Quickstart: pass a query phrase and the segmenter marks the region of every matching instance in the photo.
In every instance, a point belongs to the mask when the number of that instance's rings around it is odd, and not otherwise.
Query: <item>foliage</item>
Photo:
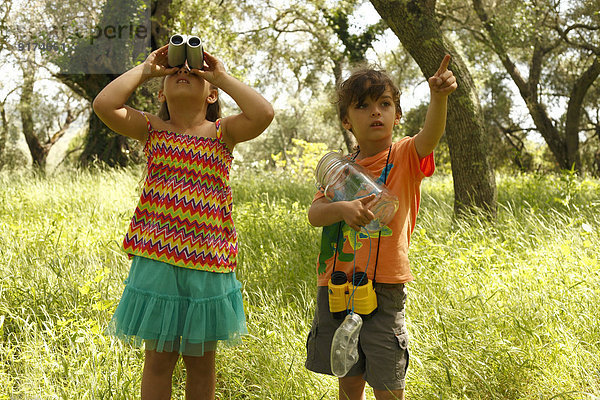
[[[387,27],[382,19],[375,24],[365,27],[363,32],[359,34],[350,33],[351,28],[357,29],[349,23],[349,15],[354,11],[353,7],[348,10],[348,5],[343,5],[336,8],[329,10],[322,8],[321,10],[329,26],[335,34],[344,47],[343,55],[347,58],[350,65],[354,65],[366,62],[366,52],[371,49],[374,41],[376,41],[377,37],[382,35]]]
[[[361,1],[352,0],[331,2],[320,0],[296,0],[289,2],[255,2],[240,25],[251,27],[241,30],[240,37],[250,46],[254,46],[255,55],[239,61],[261,66],[251,69],[262,87],[266,86],[275,104],[285,103],[287,107],[278,107],[275,124],[269,129],[275,139],[269,142],[269,152],[262,155],[269,157],[271,153],[283,152],[294,138],[311,141],[313,136],[317,136],[315,140],[329,143],[344,136],[346,148],[352,148],[356,143],[351,135],[332,122],[337,121],[335,109],[330,104],[333,97],[335,84],[340,81],[351,66],[367,60],[366,53],[386,29],[381,21],[366,27],[350,21]],[[327,114],[328,122],[323,130],[312,131],[305,128],[315,109]],[[291,129],[280,129],[283,127],[295,127]],[[304,119],[297,119],[301,114]]]
[[[259,89],[277,107],[277,118],[266,135],[248,145],[240,146],[237,152],[246,160],[269,160],[271,154],[286,151],[294,139],[326,143],[333,149],[343,144],[331,99],[335,80],[344,74],[350,64],[374,55],[378,65],[388,70],[404,91],[423,83],[423,74],[401,46],[389,46],[376,54],[373,50],[381,37],[389,34],[379,21],[369,25],[359,13],[365,2],[355,0],[333,1],[320,0],[268,1],[245,0],[241,1],[177,0],[171,4],[171,19],[157,22],[168,32],[191,32],[200,35],[207,50],[219,56],[226,64],[230,73]],[[574,80],[598,56],[591,50],[598,49],[597,10],[593,1],[498,2],[486,0],[482,2],[510,55],[524,77],[530,74],[531,49],[538,43],[552,49],[545,56],[538,86],[539,97],[550,112],[550,118],[562,136],[567,124],[566,105]],[[558,170],[564,167],[551,160],[553,154],[536,149],[532,152],[529,134],[534,127],[529,116],[516,113],[523,105],[507,72],[490,49],[489,41],[473,8],[473,1],[445,0],[437,2],[436,12],[447,37],[464,57],[478,84],[484,112],[490,154],[494,167],[509,170],[533,171],[540,168]],[[19,4],[11,0],[0,3],[0,47],[3,65],[17,65],[27,54],[18,50],[17,36],[29,41],[65,41],[72,44],[73,38],[60,36],[64,26],[82,31],[102,19],[103,0],[53,2],[46,0]],[[584,170],[596,175],[600,169],[600,123],[597,100],[600,88],[596,79],[582,102],[579,135],[582,139],[580,152]],[[32,108],[40,138],[59,130],[55,122],[50,130],[47,116],[63,114],[63,106],[69,102],[73,109],[86,105],[70,93],[54,96],[54,92],[45,96],[43,106]],[[40,96],[45,70],[56,72],[56,58],[48,50],[36,51],[36,96]],[[135,97],[135,106],[149,110],[155,109],[153,88],[142,88]],[[11,127],[20,130],[13,110],[16,102],[6,102]],[[14,142],[5,148],[3,160],[13,160]],[[236,108],[224,95],[226,112],[235,112]],[[317,119],[325,124],[317,128],[311,119],[318,109]],[[20,81],[1,83],[3,92]],[[130,154],[138,154],[129,145]]]
[[[18,115],[16,109],[17,106],[7,101],[3,106],[3,118],[1,130],[3,134],[1,138],[4,141],[0,147],[0,169],[11,169],[27,167],[31,160],[31,156],[23,149],[22,142],[24,139],[18,127],[15,123],[18,119]]]
[[[339,133],[339,122],[335,109],[324,93],[319,98],[312,101],[306,102],[301,99],[289,99],[288,109],[277,110],[274,120],[266,132],[257,138],[249,142],[242,143],[236,146],[236,159],[242,160],[242,163],[267,159],[269,166],[273,166],[272,154],[288,151],[294,147],[293,140],[299,140],[314,143],[325,143],[329,149],[338,149],[342,147],[342,137]]]
[[[276,169],[282,169],[293,176],[306,178],[312,176],[314,177],[314,172],[318,162],[323,155],[327,152],[327,146],[323,143],[310,143],[300,139],[292,139],[293,146],[290,150],[286,150],[272,156]]]
[[[598,328],[597,316],[600,311],[600,245],[600,180],[581,179],[574,174],[523,174],[498,177],[500,211],[495,225],[483,217],[466,220],[453,219],[452,182],[448,176],[436,176],[423,182],[421,209],[409,251],[416,280],[408,286],[407,321],[411,339],[411,361],[406,396],[422,399],[588,398],[600,396]],[[0,174],[0,365],[0,398],[33,398],[130,399],[138,396],[144,353],[102,334],[121,294],[129,263],[119,246],[137,200],[141,169],[65,172],[49,179],[30,172]],[[315,191],[309,181],[289,180],[289,174],[276,174],[241,168],[235,171],[232,183],[235,219],[240,239],[238,278],[242,281],[249,334],[240,347],[219,349],[217,365],[219,399],[314,399],[334,397],[337,389],[336,379],[306,372],[304,343],[312,317],[315,289],[314,263],[320,231],[309,226],[305,213]],[[177,365],[173,398],[183,398],[184,369]]]
[[[59,3],[46,1],[23,2],[6,9],[7,23],[3,32],[7,37],[2,57],[9,61],[3,68],[3,72],[10,77],[1,88],[7,92],[3,100],[7,110],[5,123],[13,128],[13,136],[1,157],[3,166],[10,167],[15,156],[19,157],[22,151],[17,145],[23,135],[27,136],[28,158],[33,158],[33,165],[43,171],[48,153],[72,122],[90,105],[81,98],[80,94],[62,85],[53,76],[57,69],[55,62],[65,52],[72,41],[64,36],[75,24],[77,35],[91,27],[96,19],[97,1],[89,0],[85,2],[65,1]],[[19,101],[12,101],[19,96]],[[12,111],[16,108],[20,113]]]
[[[484,92],[501,87],[509,91],[503,96],[484,97],[487,110],[487,119],[493,121],[491,125],[506,144],[516,147],[516,165],[525,168],[528,161],[521,159],[523,148],[519,142],[532,127],[541,134],[551,151],[558,168],[570,168],[574,162],[578,169],[595,173],[597,168],[594,162],[580,163],[581,155],[578,150],[580,139],[587,140],[595,135],[595,128],[599,124],[597,97],[600,69],[599,59],[600,53],[598,30],[597,7],[590,1],[573,2],[567,1],[541,1],[531,2],[511,1],[496,5],[495,1],[479,0],[444,0],[438,7],[446,28],[455,33],[462,52],[466,54],[479,72],[480,80],[485,86]],[[528,109],[528,119],[516,117],[512,113],[518,92]]]

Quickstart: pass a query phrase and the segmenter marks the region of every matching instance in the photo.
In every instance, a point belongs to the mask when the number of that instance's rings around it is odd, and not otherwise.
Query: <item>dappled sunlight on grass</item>
[[[553,176],[498,176],[498,220],[492,223],[481,215],[459,220],[454,218],[452,179],[438,175],[423,182],[421,210],[411,242],[410,256],[416,281],[409,285],[407,319],[411,340],[411,364],[406,395],[415,399],[474,399],[543,398],[584,399],[600,395],[600,329],[596,320],[600,310],[600,182],[567,175]],[[46,179],[29,174],[0,174],[0,365],[0,398],[32,398],[131,399],[138,395],[144,353],[103,334],[120,296],[130,263],[119,247],[137,201],[140,170],[120,170],[67,173]],[[333,399],[337,391],[336,379],[311,373],[304,368],[305,342],[314,309],[315,263],[321,231],[308,225],[306,212],[315,190],[313,183],[280,174],[240,170],[232,182],[234,197],[234,214],[240,242],[238,277],[242,283],[249,333],[240,347],[220,348],[217,358],[218,396],[224,399]],[[184,369],[177,365],[173,398],[183,398]]]
[[[600,227],[600,187],[596,181],[581,181],[574,184],[552,176],[542,177],[521,176],[517,179],[510,177],[499,178],[499,205],[498,220],[492,224],[483,217],[455,221],[450,213],[440,214],[430,206],[451,209],[451,196],[441,196],[433,182],[424,188],[425,197],[432,196],[427,207],[422,210],[412,239],[410,255],[417,280],[412,284],[408,304],[409,328],[416,342],[416,363],[423,367],[411,370],[411,386],[422,395],[437,393],[453,398],[547,398],[564,392],[559,398],[586,398],[585,393],[600,394],[600,370],[596,361],[600,353],[600,330],[591,317],[600,313],[599,231]],[[564,201],[566,189],[571,191],[568,203]]]

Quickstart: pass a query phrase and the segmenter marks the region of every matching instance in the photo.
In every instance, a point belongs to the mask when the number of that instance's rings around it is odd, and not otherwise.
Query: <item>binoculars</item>
[[[352,281],[349,282],[345,273],[341,271],[334,271],[328,283],[328,290],[329,308],[334,318],[339,319],[344,318],[350,310],[366,319],[375,314],[377,310],[377,298],[373,286],[373,282],[367,276],[365,272],[355,272],[352,276]]]
[[[203,69],[204,61],[202,42],[198,36],[188,36],[179,34],[175,34],[170,38],[168,46],[168,64],[172,67],[179,67],[183,65],[187,59],[188,66],[191,68],[199,69]]]

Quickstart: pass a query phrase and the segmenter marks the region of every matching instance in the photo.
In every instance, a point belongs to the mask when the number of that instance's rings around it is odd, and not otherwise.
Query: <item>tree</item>
[[[135,60],[142,62],[149,49],[143,46],[122,47],[123,43],[112,43],[108,40],[107,47],[96,45],[88,34],[76,35],[71,51],[65,58],[53,60],[61,67],[61,72],[56,75],[61,81],[75,92],[91,103],[97,94],[112,80],[125,70],[133,66]],[[126,166],[135,152],[129,139],[113,132],[92,112],[88,122],[88,132],[84,141],[84,147],[79,159],[82,166],[98,160],[111,166]],[[124,26],[128,23],[140,23],[145,27],[138,19],[146,4],[135,1],[109,0],[104,5],[97,25],[98,29],[107,28],[115,25]],[[165,22],[170,19],[170,6],[173,0],[153,0],[150,4],[151,21],[150,32],[146,32],[150,37],[151,50],[155,50],[161,43],[165,43],[167,38]],[[134,106],[148,103],[148,94],[141,91],[141,95],[130,99],[130,103]],[[78,63],[76,70],[71,70],[74,60]],[[97,53],[107,51],[104,55]],[[124,64],[113,64],[117,61]]]
[[[600,177],[600,107],[597,106],[594,110],[592,107],[587,107],[582,110],[583,116],[583,120],[581,126],[582,132],[586,137],[586,138],[581,147],[582,153],[582,158],[585,162],[583,163],[590,166],[591,173],[597,177]],[[600,85],[595,85],[588,93],[588,98],[596,100],[597,105],[600,98]]]
[[[331,57],[334,66],[333,69],[336,85],[340,84],[342,80],[342,73],[345,64],[349,64],[351,68],[367,63],[366,53],[372,46],[378,35],[381,35],[386,28],[385,24],[381,21],[364,29],[362,33],[350,34],[349,11],[353,11],[354,7],[351,8],[339,6],[330,10],[323,8],[321,10],[331,29],[345,48],[340,52],[331,51]],[[356,140],[352,134],[339,125],[346,144],[348,151],[353,152],[357,145]]]
[[[358,29],[350,23],[351,16],[360,0],[339,1],[332,4],[321,0],[301,1],[297,0],[288,3],[262,2],[249,11],[249,19],[262,21],[259,25],[242,32],[247,43],[251,43],[260,49],[269,49],[265,65],[259,73],[261,81],[280,87],[292,87],[293,95],[309,98],[311,102],[324,100],[322,107],[329,109],[328,116],[335,124],[327,124],[327,135],[321,135],[324,141],[330,141],[331,133],[343,140],[343,144],[349,152],[356,148],[356,141],[351,133],[343,128],[337,118],[332,102],[335,85],[340,82],[345,71],[366,62],[366,53],[385,28],[385,24],[381,22]],[[282,132],[282,138],[288,146],[295,138],[292,134],[301,131],[305,140],[311,135],[304,129],[295,129]],[[307,107],[306,101],[302,104],[292,101],[292,108]],[[282,119],[278,112],[273,129],[277,129],[277,125]],[[304,114],[303,110],[295,110],[294,115]],[[331,127],[336,130],[330,133]]]
[[[597,7],[590,2],[571,2],[556,0],[546,0],[531,2],[510,1],[494,7],[486,0],[458,1],[444,9],[460,11],[446,15],[455,22],[454,30],[466,32],[467,39],[483,44],[482,55],[487,51],[497,58],[508,77],[513,81],[526,105],[536,130],[542,135],[556,161],[557,166],[562,169],[581,169],[580,136],[585,130],[585,115],[597,108],[597,104],[589,93],[598,82],[600,71],[600,43]],[[490,56],[483,56],[489,66]]]
[[[476,89],[468,69],[453,45],[442,34],[439,22],[436,18],[436,0],[413,1],[401,0],[370,0],[373,5],[420,67],[425,77],[433,76],[446,52],[452,56],[451,68],[459,83],[458,89],[449,97],[448,116],[446,134],[450,152],[455,196],[454,208],[456,213],[460,214],[472,208],[481,208],[495,216],[497,208],[497,195],[494,174],[489,164],[484,140],[484,127],[481,109]]]
[[[12,6],[13,5],[12,0],[4,0],[0,5],[0,53],[5,47],[8,39],[7,34],[9,30],[8,25],[9,16],[11,12]]]
[[[19,13],[22,17],[18,24],[12,24],[8,37],[28,38],[28,42],[42,42],[51,44],[51,51],[36,51],[36,66],[51,71],[54,77],[76,94],[87,101],[90,106],[97,93],[121,73],[146,57],[150,50],[158,48],[167,42],[170,33],[178,32],[199,34],[205,43],[205,49],[214,52],[224,61],[240,58],[231,45],[237,37],[233,30],[237,25],[232,21],[242,15],[246,2],[203,0],[188,2],[181,0],[65,0],[57,3],[51,0],[45,0],[41,2],[25,3]],[[140,146],[127,138],[112,132],[93,113],[89,113],[88,131],[84,138],[79,160],[82,166],[98,160],[108,165],[123,165],[138,161]],[[156,79],[135,91],[128,104],[136,108],[152,111],[157,110],[156,94],[158,87]],[[111,48],[110,39],[124,32],[134,32],[127,25],[147,27],[148,23],[143,19],[150,14],[149,40],[140,47],[140,41],[127,38]],[[233,68],[230,72],[238,77],[247,72],[242,68]],[[0,18],[3,11],[13,3],[8,0],[0,5]],[[4,20],[0,19],[0,35],[4,33]],[[6,43],[0,36],[0,47]]]
[[[7,40],[5,32],[8,31],[7,27],[7,23],[8,17],[10,13],[12,5],[12,1],[7,0],[0,4],[0,54],[3,51]],[[6,145],[7,136],[8,130],[8,124],[5,106],[7,95],[4,99],[0,104],[0,122],[3,124],[0,128],[0,157],[3,156]]]
[[[15,4],[9,1],[0,5],[0,49],[3,53],[2,59],[6,61],[5,68],[13,73],[21,72],[22,78],[5,80],[12,88],[2,102],[1,118],[2,124],[0,135],[0,155],[3,155],[2,164],[12,164],[15,147],[10,154],[4,154],[8,141],[15,141],[15,134],[9,135],[8,128],[12,127],[14,133],[14,120],[20,120],[21,130],[28,148],[34,168],[44,172],[49,151],[65,133],[69,126],[82,111],[77,99],[70,96],[65,97],[60,93],[56,95],[56,102],[49,104],[46,100],[46,96],[34,87],[37,82],[50,77],[47,66],[39,62],[43,53],[53,51],[48,35],[47,29],[42,29],[45,13],[37,7],[10,7]],[[8,96],[14,93],[20,94],[17,106],[18,117],[6,110]]]
[[[21,97],[18,108],[24,135],[32,156],[34,167],[43,168],[48,151],[80,111],[71,104],[61,104],[57,114],[65,117],[58,124],[57,131],[53,135],[46,128],[54,130],[38,118],[41,104],[41,95],[33,89],[38,77],[50,74],[69,87],[77,94],[89,102],[106,82],[104,74],[94,74],[94,69],[103,64],[95,57],[99,48],[94,41],[99,41],[101,24],[93,25],[101,19],[97,12],[104,0],[68,0],[57,2],[47,1],[22,3],[9,14],[9,25],[0,20],[2,32],[13,39],[8,42],[0,39],[0,44],[8,50],[11,63],[20,65],[23,72],[23,79],[19,82]],[[115,26],[108,34],[122,34],[122,27]],[[10,1],[0,6],[0,11],[9,10]],[[116,54],[110,60],[123,60],[122,54]],[[98,131],[101,137],[103,124],[98,124]],[[90,125],[94,126],[94,115],[90,116]],[[126,9],[121,1],[119,10]],[[141,3],[137,0],[133,0],[136,7]],[[126,19],[128,13],[123,13]],[[74,97],[70,94],[67,99]]]
[[[536,128],[526,127],[527,115],[510,115],[514,107],[513,95],[504,78],[504,73],[488,73],[483,78],[481,94],[486,133],[486,140],[490,144],[489,156],[491,165],[495,169],[509,168],[524,172],[531,171],[541,165],[534,165],[534,158],[529,149],[531,142],[527,136]]]
[[[22,69],[23,73],[23,82],[21,86],[21,92],[19,108],[21,119],[23,132],[32,157],[34,166],[41,170],[44,170],[46,154],[43,147],[35,134],[33,114],[33,101],[35,74],[32,64],[28,59],[24,64],[25,65]]]
[[[17,89],[16,87],[9,91],[2,101],[0,101],[0,124],[1,122],[0,131],[0,169],[3,165],[4,157],[6,149],[6,145],[9,137],[9,132],[10,126],[7,114],[6,104],[8,97]]]
[[[77,118],[83,109],[74,105],[75,101],[72,97],[61,103],[59,111],[54,107],[47,113],[43,113],[44,104],[40,101],[44,97],[34,92],[35,74],[35,69],[33,64],[28,60],[23,63],[22,70],[23,80],[20,86],[21,92],[19,107],[22,131],[31,155],[34,168],[42,172],[46,170],[46,161],[50,150],[66,132],[69,127]],[[34,120],[37,115],[41,121]],[[63,95],[58,98],[65,99]]]
[[[306,111],[310,106],[307,102],[324,101],[322,108],[328,110],[329,119],[336,122],[335,111],[330,98],[328,102],[322,94],[331,94],[336,77],[341,77],[344,57],[336,44],[330,24],[326,17],[323,1],[294,1],[286,3],[260,2],[247,14],[248,19],[261,21],[258,25],[240,32],[244,41],[259,49],[259,54],[269,48],[268,56],[258,59],[264,66],[257,72],[261,84],[277,88],[276,97],[303,99],[303,101],[286,101],[295,111],[278,112],[271,129],[278,132],[277,148],[270,149],[273,154],[284,152],[294,139],[301,138],[307,140],[311,134],[308,129],[309,122],[307,118],[299,120],[295,117],[301,115],[311,118]],[[343,139],[346,148],[353,149],[356,143],[352,135],[344,131],[339,123],[328,123],[322,130],[322,137],[333,137]],[[356,1],[342,1],[337,4],[337,9],[351,8]],[[298,122],[294,130],[284,129],[293,121]]]

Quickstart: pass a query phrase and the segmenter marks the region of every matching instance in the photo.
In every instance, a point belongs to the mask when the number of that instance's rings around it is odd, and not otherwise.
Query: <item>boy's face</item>
[[[358,142],[362,146],[370,142],[374,143],[379,142],[390,142],[393,128],[399,121],[400,115],[396,110],[391,89],[386,89],[379,98],[375,99],[367,96],[362,103],[354,102],[350,104],[347,111],[347,115],[342,122],[345,129],[352,131]]]

